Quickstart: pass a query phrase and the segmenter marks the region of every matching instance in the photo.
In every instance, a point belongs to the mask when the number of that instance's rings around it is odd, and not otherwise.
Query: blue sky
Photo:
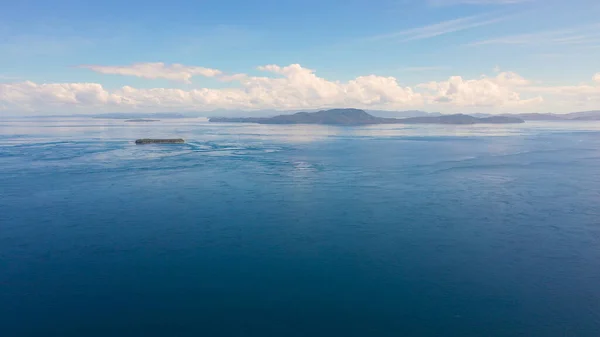
[[[416,108],[439,111],[483,111],[494,112],[551,111],[560,112],[600,108],[600,72],[600,2],[593,0],[428,0],[258,1],[225,0],[183,1],[24,1],[4,4],[0,16],[0,113],[26,113],[57,112],[243,109],[296,109],[333,106],[351,106],[402,110]],[[198,67],[219,71],[220,75],[198,71]],[[280,68],[260,68],[275,64]]]

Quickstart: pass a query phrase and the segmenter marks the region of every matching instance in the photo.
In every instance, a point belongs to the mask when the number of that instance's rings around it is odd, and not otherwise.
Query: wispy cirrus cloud
[[[405,42],[426,39],[457,32],[498,23],[506,20],[510,18],[510,16],[506,16],[494,17],[488,14],[484,15],[477,15],[459,18],[445,21],[420,27],[408,29],[391,33],[369,37],[368,40],[374,41],[381,40],[394,40],[400,42]]]
[[[487,39],[473,42],[468,45],[472,46],[491,45],[589,45],[600,44],[600,24],[593,24],[567,29],[546,31],[533,33],[519,34]]]
[[[6,75],[0,74],[0,80],[19,80],[22,78],[20,77],[10,76]]]
[[[463,4],[466,5],[511,5],[530,2],[537,1],[535,0],[429,0],[428,3],[433,6],[446,6]]]
[[[78,67],[91,70],[103,74],[109,74],[139,77],[149,79],[164,79],[187,83],[191,83],[191,78],[195,76],[214,77],[218,76],[222,74],[220,70],[202,67],[192,66],[187,66],[179,64],[167,64],[160,62],[152,63],[135,63],[131,65],[121,66],[84,65]]]

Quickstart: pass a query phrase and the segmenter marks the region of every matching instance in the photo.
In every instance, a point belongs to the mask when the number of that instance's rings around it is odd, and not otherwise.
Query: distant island
[[[596,110],[592,111],[587,111],[568,113],[564,114],[544,113],[525,113],[519,114],[503,115],[506,116],[517,117],[524,120],[539,121],[600,121],[600,110]]]
[[[246,119],[242,122],[249,123],[263,123],[263,120],[275,115],[292,115],[300,110],[254,110],[250,112],[242,110],[236,110],[218,109],[210,111],[180,112],[162,112],[158,113],[122,112],[94,114],[54,115],[45,115],[29,116],[26,118],[86,117],[84,118],[107,119],[117,119],[130,120],[141,119],[164,120],[188,118],[204,118],[208,115],[219,116],[211,119],[214,122],[240,122],[239,116],[243,116],[243,114],[250,113],[261,120],[253,121]],[[547,113],[543,112],[529,113],[521,113],[515,112],[499,114],[494,114],[478,112],[471,112],[466,116],[479,118],[504,117],[520,119],[524,121],[555,121],[559,122],[570,121],[600,121],[600,110],[565,113]],[[421,117],[445,117],[453,115],[445,115],[439,112],[429,112],[418,110],[400,110],[396,111],[390,110],[363,110],[367,113],[377,118],[388,119],[385,123],[400,123],[394,120]],[[312,110],[305,110],[305,113],[316,113],[320,111]],[[438,121],[432,120],[433,123],[441,123]],[[338,110],[348,110],[346,109],[335,109]],[[482,121],[485,123],[490,121]]]
[[[280,115],[272,117],[263,117],[233,118],[217,117],[209,118],[209,122],[226,123],[247,123],[270,124],[311,124],[334,125],[346,125],[351,126],[381,124],[450,124],[461,125],[484,124],[500,124],[523,123],[524,119],[508,116],[498,116],[482,117],[480,118],[462,114],[417,117],[403,118],[391,118],[377,117],[370,114],[363,110],[357,109],[334,109],[314,112],[300,112],[288,115]]]
[[[185,139],[139,139],[134,142],[139,145],[150,144],[180,144],[185,143]]]
[[[149,119],[139,118],[137,119],[129,119],[124,121],[127,122],[156,122],[160,120],[155,119]]]

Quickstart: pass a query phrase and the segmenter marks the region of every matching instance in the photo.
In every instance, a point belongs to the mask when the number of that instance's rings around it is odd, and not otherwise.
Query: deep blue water
[[[0,336],[118,337],[189,336],[461,336],[600,336],[600,123],[533,123],[504,126],[383,126],[356,128],[305,126],[216,125],[192,119],[141,124],[89,119],[0,120]],[[135,146],[132,141],[140,137],[184,137],[188,144]]]

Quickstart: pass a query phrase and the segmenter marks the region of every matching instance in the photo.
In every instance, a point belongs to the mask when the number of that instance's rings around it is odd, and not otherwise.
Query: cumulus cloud
[[[141,89],[128,86],[110,91],[98,84],[82,83],[50,84],[39,84],[27,82],[0,85],[0,101],[5,109],[47,110],[58,106],[73,107],[114,106],[124,109],[159,109],[210,110],[223,108],[238,109],[290,109],[353,106],[357,107],[415,105],[423,102],[421,94],[414,92],[411,88],[401,86],[395,78],[370,75],[358,77],[348,82],[331,81],[317,76],[313,70],[305,68],[297,64],[287,66],[267,65],[258,69],[276,76],[269,77],[251,76],[244,74],[221,76],[222,80],[237,82],[239,87],[216,89],[207,88],[188,90],[164,88]]]
[[[118,98],[106,91],[100,84],[92,83],[71,83],[39,84],[29,81],[24,82],[7,84],[0,84],[0,104],[4,109],[17,110],[28,110],[49,109],[66,106],[83,107],[105,106],[106,104],[118,103]]]
[[[358,77],[353,80],[344,83],[337,81],[331,81],[318,77],[313,70],[304,68],[297,63],[284,67],[276,65],[259,66],[259,70],[281,75],[283,76],[279,78],[259,77],[250,77],[240,80],[246,92],[253,97],[261,97],[275,107],[293,108],[298,107],[354,106],[391,105],[400,103],[408,105],[413,105],[423,102],[420,94],[414,92],[410,87],[401,87],[394,77],[384,77],[372,75]]]
[[[546,86],[538,86],[536,85],[526,86],[522,88],[522,92],[529,92],[547,96],[553,98],[553,102],[557,106],[563,106],[572,112],[574,105],[581,109],[592,109],[596,110],[600,104],[600,77],[597,73],[593,78],[594,81],[590,83],[583,83],[576,85]]]
[[[191,83],[191,78],[195,76],[214,77],[222,74],[221,70],[194,66],[187,66],[179,64],[174,64],[168,65],[161,62],[153,63],[136,63],[131,65],[121,66],[84,65],[81,65],[80,67],[104,74],[111,74],[128,76],[132,76],[150,79],[165,79],[173,81],[177,81],[187,83]]]
[[[269,109],[290,110],[319,108],[350,107],[377,109],[431,108],[436,110],[456,111],[465,108],[484,108],[488,111],[517,107],[537,107],[545,100],[541,97],[547,93],[549,98],[564,97],[578,101],[595,102],[600,100],[600,84],[583,84],[576,86],[548,87],[537,87],[529,80],[513,72],[501,72],[492,77],[485,76],[475,79],[468,79],[461,76],[453,76],[446,80],[426,83],[411,87],[401,85],[396,78],[372,75],[360,76],[348,81],[334,81],[319,77],[315,71],[296,64],[286,66],[268,65],[257,67],[265,76],[251,76],[247,74],[215,75],[219,80],[232,82],[227,88],[204,88],[185,90],[173,88],[137,88],[126,86],[116,89],[108,89],[97,83],[59,83],[39,84],[30,81],[0,84],[0,110],[15,112],[22,111],[50,112],[63,111],[163,111],[167,110],[190,111],[209,111],[217,109],[238,109],[242,110]],[[187,69],[200,67],[180,66]]]
[[[503,72],[494,77],[484,77],[480,79],[470,80],[466,80],[459,76],[452,76],[448,81],[432,82],[420,85],[421,88],[428,90],[433,93],[429,97],[433,102],[442,103],[448,103],[459,106],[466,107],[492,107],[511,106],[538,103],[543,101],[542,97],[537,97],[530,99],[522,99],[520,94],[516,91],[518,87],[528,85],[530,82],[517,74],[512,72]]]
[[[535,86],[524,88],[525,91],[535,92],[537,93],[546,94],[549,96],[554,97],[564,104],[569,105],[580,105],[593,104],[588,107],[596,110],[600,101],[600,82],[592,84],[584,84],[568,86],[539,87]]]
[[[490,80],[500,85],[511,87],[525,86],[531,84],[531,81],[524,78],[518,74],[514,72],[501,72],[494,78]]]

